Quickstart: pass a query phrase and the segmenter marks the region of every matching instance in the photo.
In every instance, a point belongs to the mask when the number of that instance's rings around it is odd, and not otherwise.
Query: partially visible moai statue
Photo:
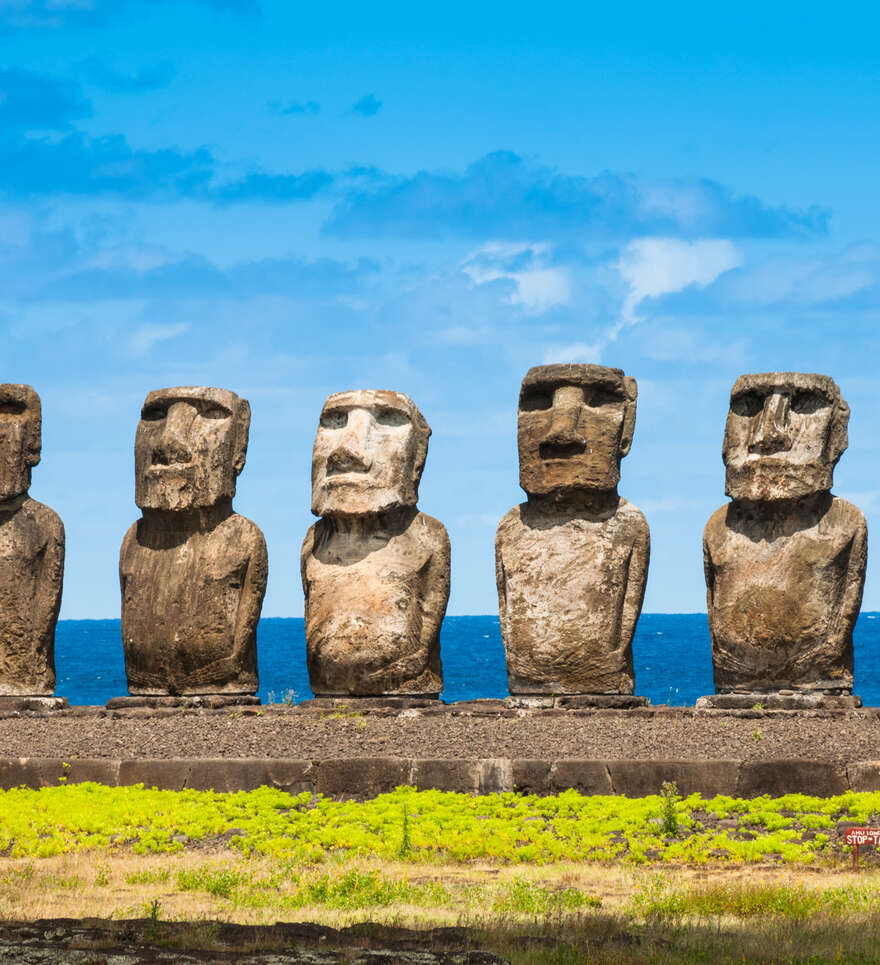
[[[858,508],[831,494],[834,467],[847,446],[848,407],[831,377],[793,372],[741,375],[732,388],[722,453],[726,469],[726,493],[732,500],[714,513],[705,529],[703,546],[716,698],[701,698],[701,703],[717,706],[748,706],[753,697],[724,699],[724,695],[782,693],[795,705],[799,694],[830,695],[850,695],[853,683],[853,630],[860,607],[866,566],[867,534],[865,519]]]
[[[178,387],[150,392],[144,404],[135,440],[135,500],[143,515],[127,532],[121,550],[122,633],[129,690],[131,695],[253,695],[258,687],[256,633],[267,580],[268,563],[264,538],[256,524],[232,511],[237,477],[245,466],[250,420],[249,402],[222,388]]]
[[[364,390],[335,393],[325,401],[315,439],[312,468],[312,513],[321,518],[308,530],[301,555],[308,665],[312,690],[318,696],[381,696],[398,695],[436,697],[443,688],[439,636],[450,588],[450,545],[444,525],[417,509],[418,488],[427,453],[430,428],[410,397],[395,391]]]
[[[520,484],[529,498],[502,518],[496,535],[496,569],[501,629],[506,651],[509,689],[512,695],[632,695],[635,686],[631,643],[643,601],[649,561],[649,528],[640,510],[617,494],[621,460],[630,450],[636,417],[637,382],[619,369],[585,364],[557,364],[531,368],[521,384],[518,418]],[[620,705],[636,703],[636,697]]]
[[[38,394],[28,385],[0,383],[0,695],[8,697],[50,697],[55,690],[54,638],[61,600],[65,544],[64,528],[57,513],[28,496],[32,468],[39,463],[41,455],[41,403]],[[62,698],[45,701],[46,706],[67,705]]]

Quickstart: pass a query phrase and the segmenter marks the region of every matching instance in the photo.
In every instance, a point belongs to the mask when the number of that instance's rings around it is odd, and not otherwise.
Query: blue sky
[[[515,440],[517,387],[528,366],[548,361],[588,361],[620,366],[640,382],[634,448],[623,464],[621,492],[644,510],[653,534],[646,612],[705,610],[700,540],[705,519],[724,501],[721,441],[730,385],[741,372],[787,369],[829,373],[851,405],[850,446],[837,468],[835,489],[880,523],[877,357],[880,353],[880,52],[880,8],[863,4],[585,4],[303,5],[263,0],[0,0],[0,318],[4,381],[32,383],[44,399],[44,452],[31,493],[60,512],[69,534],[63,618],[118,615],[117,557],[122,536],[134,517],[132,443],[140,404],[149,389],[180,383],[229,387],[252,401],[251,447],[235,506],[264,528],[271,560],[265,615],[301,616],[299,546],[310,521],[310,456],[318,412],[329,392],[360,387],[400,389],[412,395],[434,429],[419,504],[447,525],[453,548],[451,614],[495,611],[493,548],[496,521],[519,499]],[[871,556],[864,607],[880,610],[880,579]]]

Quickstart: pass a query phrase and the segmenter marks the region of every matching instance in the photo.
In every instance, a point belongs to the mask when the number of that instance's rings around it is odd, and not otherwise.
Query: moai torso
[[[64,527],[54,510],[28,497],[31,468],[40,461],[41,411],[39,396],[26,385],[0,384],[0,695],[44,696],[53,694],[55,689],[54,638],[61,600],[65,543]]]
[[[633,694],[634,678],[631,644],[643,600],[649,559],[649,530],[639,509],[618,496],[619,460],[630,448],[635,418],[636,384],[619,370],[589,365],[555,365],[532,368],[523,381],[519,409],[520,484],[530,498],[503,517],[496,534],[496,571],[501,629],[506,651],[509,689],[512,694]]]
[[[784,690],[850,693],[853,681],[852,633],[860,606],[866,564],[867,534],[864,517],[858,508],[830,493],[833,467],[845,447],[848,409],[831,379],[793,372],[740,377],[732,393],[724,450],[728,471],[728,493],[734,499],[711,516],[704,533],[704,556],[716,691],[765,692]]]
[[[416,509],[417,489],[426,456],[430,429],[413,402],[400,392],[357,391],[334,394],[325,404],[315,442],[313,461],[313,513],[322,517],[308,532],[301,553],[308,663],[312,691],[319,696],[437,695],[443,686],[438,637],[449,594],[450,541],[441,523]]]
[[[120,556],[120,579],[122,595],[122,629],[130,693],[135,694],[185,694],[254,693],[258,687],[256,632],[267,575],[267,553],[262,533],[250,520],[233,513],[212,528],[178,536],[172,530],[152,542],[144,532],[143,521],[133,524],[125,537]]]
[[[256,634],[268,571],[265,541],[257,525],[232,510],[236,478],[244,465],[250,416],[248,402],[223,389],[181,387],[150,393],[145,403],[135,443],[136,499],[144,514],[128,531],[122,545],[119,568],[122,597],[122,632],[129,691],[133,695],[249,694],[258,687]]]
[[[648,563],[649,533],[645,518],[636,507],[622,499],[608,515],[580,511],[547,513],[525,503],[511,510],[500,523],[495,544],[502,632],[506,644],[509,685],[511,693],[634,693],[634,676],[631,643],[642,602]]]
[[[439,630],[449,590],[449,541],[444,527],[433,518],[417,511],[401,531],[387,538],[361,540],[334,531],[325,519],[310,528],[303,547],[303,577],[306,596],[306,627],[308,664],[314,692],[324,694],[437,694],[443,688],[439,646]]]

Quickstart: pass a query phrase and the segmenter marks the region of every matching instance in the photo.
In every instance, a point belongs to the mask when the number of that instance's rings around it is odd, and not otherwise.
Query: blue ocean
[[[637,694],[648,697],[652,703],[693,704],[697,697],[713,692],[709,630],[705,614],[642,614],[633,643]],[[127,694],[119,620],[59,621],[56,636],[57,694],[67,697],[71,704],[104,704],[112,697]],[[441,697],[447,701],[507,695],[504,653],[497,616],[454,616],[445,618],[440,637],[445,686]],[[304,622],[301,618],[265,618],[259,624],[258,639],[260,698],[265,702],[301,701],[311,696],[306,668]],[[854,636],[855,656],[855,691],[868,706],[880,706],[880,613],[862,613],[859,618]]]

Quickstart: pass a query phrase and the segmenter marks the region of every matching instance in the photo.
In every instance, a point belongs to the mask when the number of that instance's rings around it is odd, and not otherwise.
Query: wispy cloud
[[[147,354],[156,344],[183,336],[189,329],[189,325],[184,323],[163,324],[147,324],[139,326],[132,335],[129,346],[132,354],[137,355]]]
[[[373,93],[369,93],[352,105],[352,111],[360,114],[365,117],[371,117],[376,115],[382,108],[382,102]]]
[[[632,176],[606,173],[593,177],[566,174],[554,168],[537,165],[509,151],[497,151],[482,158],[460,173],[423,171],[409,177],[379,176],[350,188],[335,209],[325,228],[328,233],[354,237],[374,236],[424,238],[450,237],[515,239],[525,237],[585,239],[611,239],[649,235],[696,237],[766,237],[823,235],[827,229],[827,213],[815,207],[796,211],[783,206],[770,206],[753,197],[736,195],[729,189],[713,181],[642,182]]]
[[[68,129],[74,120],[90,116],[92,108],[91,104],[82,94],[78,85],[73,82],[25,70],[15,69],[0,70],[0,137],[31,131]]]
[[[549,264],[553,247],[547,243],[532,244],[526,243],[490,242],[469,255],[462,264],[462,269],[475,284],[485,284],[500,280],[507,280],[513,284],[513,288],[505,297],[505,301],[530,313],[541,314],[552,308],[568,304],[571,298],[571,280],[567,267]]]
[[[160,89],[168,86],[177,73],[172,62],[167,60],[143,67],[133,74],[124,73],[115,69],[96,57],[90,57],[80,65],[80,69],[86,80],[95,86],[112,93],[137,93]]]

